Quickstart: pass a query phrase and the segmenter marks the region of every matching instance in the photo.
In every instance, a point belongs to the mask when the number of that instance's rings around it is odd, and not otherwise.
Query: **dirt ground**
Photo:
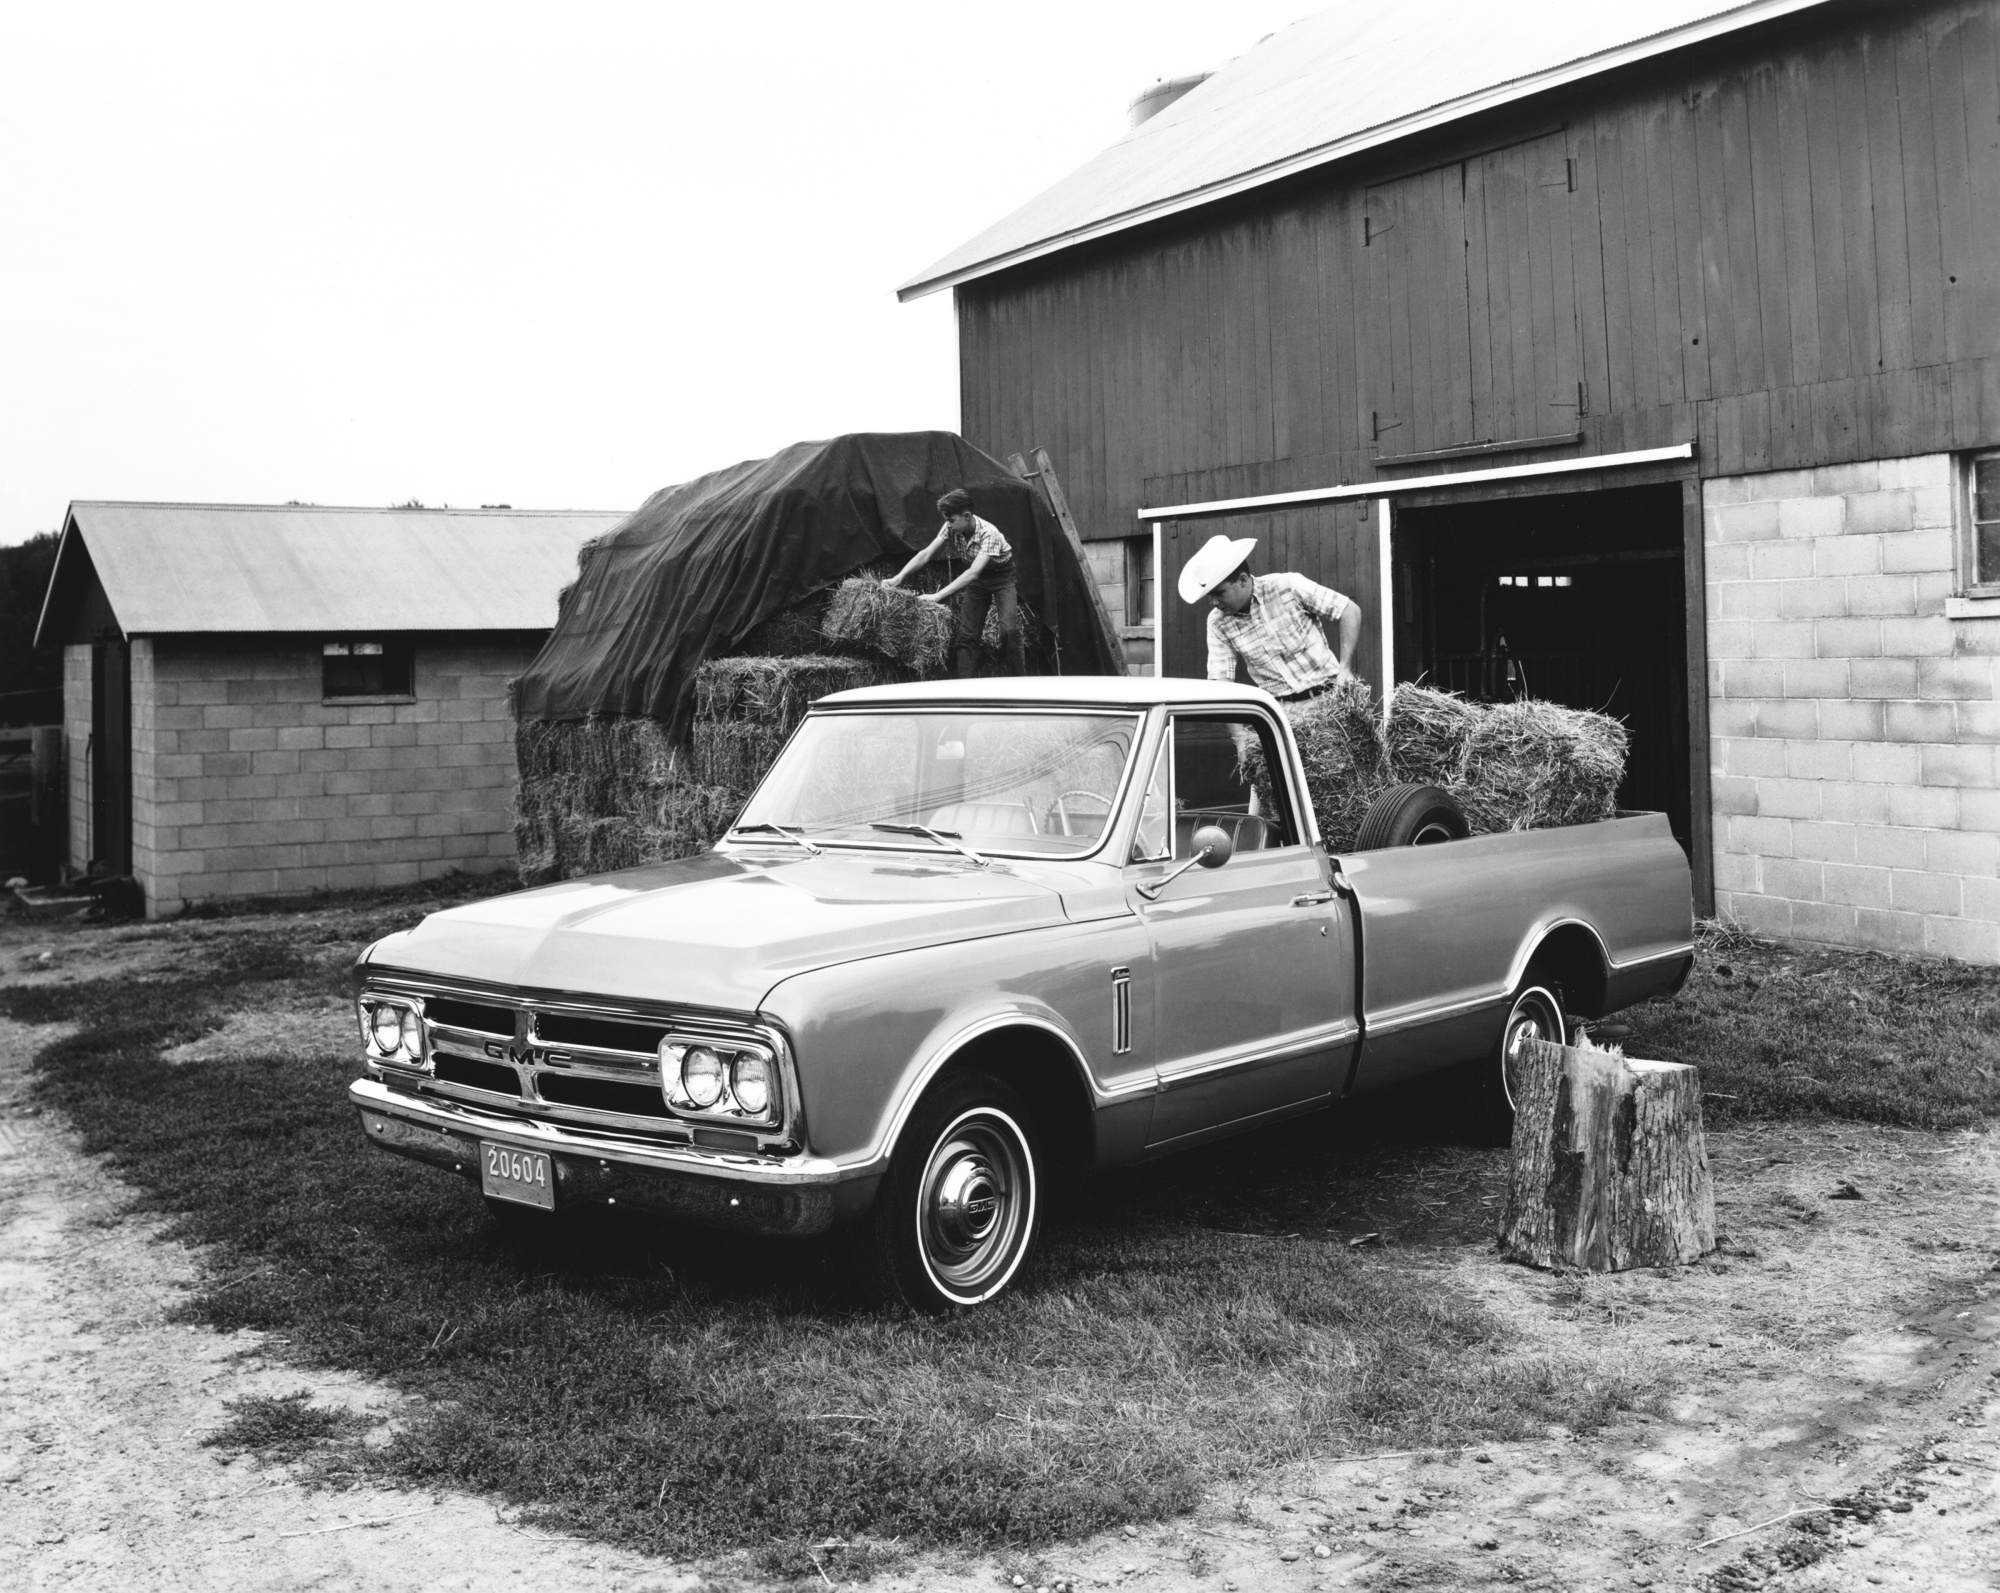
[[[1639,1369],[1667,1391],[1657,1406],[1598,1434],[1452,1454],[1367,1456],[1303,1466],[1215,1496],[1192,1516],[1031,1557],[916,1555],[872,1585],[888,1590],[1074,1586],[1216,1590],[1351,1588],[1996,1588],[2000,1578],[2000,1142],[1986,1132],[1936,1135],[1852,1125],[1785,1124],[1711,1134],[1723,1250],[1700,1267],[1576,1280],[1500,1264],[1487,1245],[1399,1240],[1404,1256],[1512,1321],[1529,1341],[1609,1371]],[[0,1024],[0,1560],[8,1587],[491,1589],[583,1585],[619,1590],[760,1586],[739,1562],[677,1566],[527,1528],[484,1498],[311,1486],[295,1472],[202,1446],[237,1396],[311,1390],[314,1400],[394,1420],[395,1391],[287,1365],[284,1344],[175,1324],[172,1311],[206,1263],[127,1210],[127,1194],[28,1100],[28,1063],[52,1031]],[[0,982],[41,982],[171,966],[178,936],[218,931],[188,925],[58,936],[19,921],[0,924]],[[283,1033],[316,1049],[346,1047],[352,1029],[341,1003],[243,1016],[161,1061],[190,1067]],[[1303,1242],[1245,1234],[1244,1244]]]

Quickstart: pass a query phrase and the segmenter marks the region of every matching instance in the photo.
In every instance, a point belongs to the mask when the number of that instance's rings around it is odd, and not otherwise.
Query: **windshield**
[[[806,719],[741,815],[737,828],[763,824],[799,831],[817,843],[851,842],[940,851],[946,848],[920,835],[897,836],[872,828],[880,824],[918,825],[955,835],[979,851],[1041,856],[1079,856],[1097,849],[1140,724],[1135,715],[888,711],[828,713]]]

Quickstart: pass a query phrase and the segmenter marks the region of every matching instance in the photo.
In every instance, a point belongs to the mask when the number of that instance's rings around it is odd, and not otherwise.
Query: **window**
[[[2000,595],[2000,452],[1971,457],[1967,464],[1961,561],[1964,584],[1968,590],[1983,590],[1982,595]]]
[[[1155,622],[1155,590],[1154,545],[1152,535],[1148,535],[1126,539],[1125,624],[1131,627]]]
[[[322,697],[328,701],[412,696],[413,692],[413,652],[409,642],[372,640],[347,640],[325,642],[322,653]]]
[[[1173,728],[1173,794],[1175,818],[1174,856],[1181,859],[1193,855],[1192,836],[1197,827],[1215,823],[1229,832],[1237,851],[1253,851],[1294,844],[1299,841],[1282,772],[1284,765],[1272,727],[1259,716],[1175,716]]]

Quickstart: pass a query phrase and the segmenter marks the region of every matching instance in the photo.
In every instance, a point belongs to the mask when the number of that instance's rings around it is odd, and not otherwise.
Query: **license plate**
[[[555,1208],[553,1171],[549,1154],[537,1151],[524,1151],[491,1142],[481,1142],[481,1163],[482,1190],[485,1195],[550,1210]]]

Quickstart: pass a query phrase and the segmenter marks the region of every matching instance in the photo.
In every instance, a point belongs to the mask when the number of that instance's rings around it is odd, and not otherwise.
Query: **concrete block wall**
[[[139,640],[133,642],[134,868],[154,917],[206,898],[397,885],[456,870],[483,871],[512,862],[516,766],[505,682],[528,664],[535,648],[521,644],[418,642],[411,699],[328,703],[321,701],[321,655],[317,642],[278,643],[257,652],[207,647],[181,639]]]
[[[67,823],[67,866],[72,874],[83,874],[91,857],[91,813],[92,651],[90,645],[69,645],[64,648],[63,713],[68,810]]]
[[[2000,618],[1948,618],[1957,565],[1954,462],[1948,454],[1710,480],[1703,485],[1717,911],[1756,931],[1793,938],[2000,964]]]

